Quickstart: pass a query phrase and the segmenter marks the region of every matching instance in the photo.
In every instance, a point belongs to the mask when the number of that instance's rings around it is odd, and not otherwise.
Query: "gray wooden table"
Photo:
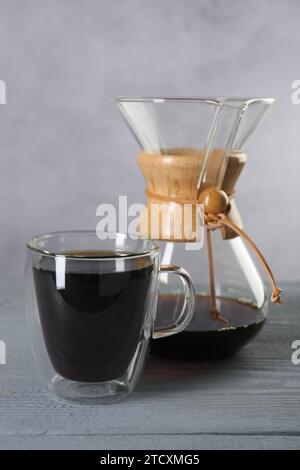
[[[0,449],[171,449],[267,449],[280,448],[289,449],[300,448],[300,367],[291,364],[291,344],[296,339],[300,339],[300,288],[296,283],[284,285],[286,302],[283,308],[273,307],[266,325],[258,337],[234,358],[222,361],[197,363],[183,363],[150,358],[142,378],[135,392],[126,400],[114,405],[93,407],[68,404],[50,396],[43,387],[35,370],[26,331],[21,283],[3,282],[0,287],[0,339],[7,343],[7,365],[0,365]]]

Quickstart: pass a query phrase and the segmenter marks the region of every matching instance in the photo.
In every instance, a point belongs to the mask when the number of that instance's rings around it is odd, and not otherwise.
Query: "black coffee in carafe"
[[[219,299],[221,306],[221,313],[229,322],[230,327],[224,328],[224,325],[213,321],[210,314],[210,310],[211,306],[209,297],[197,295],[194,316],[191,322],[185,330],[177,335],[171,336],[167,338],[162,342],[153,342],[151,349],[152,354],[163,357],[184,360],[202,360],[215,359],[229,356],[235,353],[252,339],[261,329],[265,321],[265,317],[264,312],[251,304],[245,302],[227,298]],[[161,318],[169,319],[176,308],[176,304],[179,300],[175,295],[169,294],[159,296],[158,310]]]

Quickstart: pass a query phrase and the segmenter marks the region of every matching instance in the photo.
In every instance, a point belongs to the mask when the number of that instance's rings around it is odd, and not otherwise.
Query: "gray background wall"
[[[279,278],[299,278],[298,255],[299,228],[300,107],[291,103],[291,82],[300,78],[300,2],[296,0],[97,0],[0,0],[0,78],[7,83],[7,105],[0,105],[0,276],[22,275],[24,243],[32,234],[60,229],[94,228],[97,222],[95,212],[100,202],[115,202],[117,194],[128,194],[131,201],[141,200],[144,184],[135,163],[137,145],[121,120],[110,99],[115,95],[242,95],[274,96],[278,101],[247,145],[249,161],[238,187],[238,196],[246,227],[263,250]]]

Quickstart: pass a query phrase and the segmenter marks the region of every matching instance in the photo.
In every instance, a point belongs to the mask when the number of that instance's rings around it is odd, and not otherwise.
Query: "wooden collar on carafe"
[[[212,252],[211,229],[212,230],[226,226],[232,229],[236,234],[240,236],[246,241],[258,258],[269,277],[272,288],[271,302],[276,303],[283,303],[280,296],[282,290],[276,285],[276,281],[270,268],[262,253],[250,237],[246,233],[227,217],[230,210],[230,197],[222,190],[215,187],[211,187],[203,190],[199,195],[198,199],[186,199],[176,198],[160,195],[146,189],[147,196],[160,200],[182,204],[203,204],[204,210],[204,220],[207,234],[208,254],[209,261],[210,281],[211,298],[212,306],[211,313],[214,320],[220,321],[227,325],[227,320],[223,319],[217,309],[216,304],[216,300],[214,280],[213,253]]]

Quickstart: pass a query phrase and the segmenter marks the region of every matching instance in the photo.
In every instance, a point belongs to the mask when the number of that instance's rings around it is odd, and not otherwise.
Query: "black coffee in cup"
[[[47,351],[54,369],[64,378],[82,382],[95,382],[108,381],[122,376],[128,368],[143,334],[144,308],[150,289],[153,265],[142,262],[138,257],[132,265],[132,270],[117,269],[113,272],[97,272],[97,269],[81,269],[81,257],[86,267],[86,259],[114,257],[116,265],[121,263],[131,253],[74,251],[63,254],[72,259],[72,270],[68,271],[68,263],[64,272],[63,287],[57,284],[57,271],[52,260],[42,257],[39,263],[33,267],[34,283],[42,330]],[[77,257],[78,261],[74,270],[74,261]]]

